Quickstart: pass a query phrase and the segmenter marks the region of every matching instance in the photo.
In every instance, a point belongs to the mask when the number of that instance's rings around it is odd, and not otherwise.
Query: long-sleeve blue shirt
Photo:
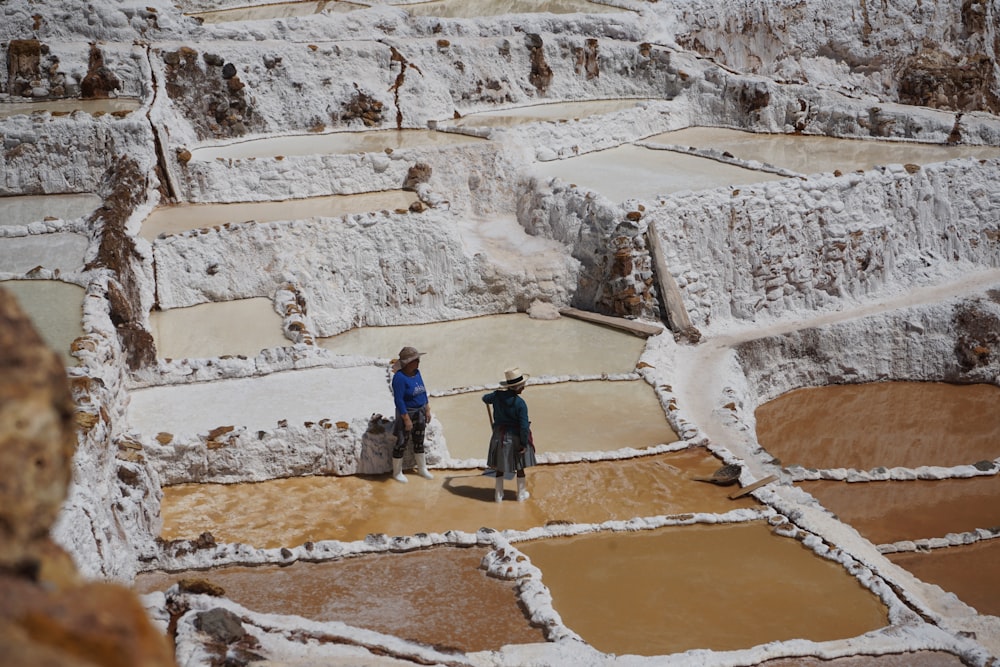
[[[394,373],[391,383],[396,411],[396,415],[402,415],[427,405],[428,399],[423,379],[418,369],[413,376],[409,376],[401,370]]]
[[[523,446],[527,446],[529,442],[529,424],[528,411],[526,403],[519,395],[511,391],[499,390],[482,396],[483,402],[494,406],[494,424],[517,429]]]

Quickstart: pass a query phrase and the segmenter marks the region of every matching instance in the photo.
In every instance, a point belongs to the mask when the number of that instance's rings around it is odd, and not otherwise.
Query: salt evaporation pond
[[[522,312],[434,323],[380,327],[359,327],[331,337],[319,338],[316,344],[337,354],[365,356],[386,359],[394,358],[402,347],[409,345],[427,353],[421,360],[421,373],[431,394],[448,389],[473,386],[494,386],[503,379],[505,368],[517,366],[534,378],[545,376],[586,376],[632,372],[645,346],[645,340],[625,332],[567,317],[552,320],[534,319]]]
[[[77,361],[70,353],[71,343],[83,334],[83,302],[85,291],[83,287],[73,284],[55,280],[10,280],[0,282],[0,287],[9,291],[15,295],[22,309],[31,319],[36,330],[45,342],[59,354],[64,364],[68,366],[76,365]]]
[[[274,136],[218,145],[197,147],[191,150],[193,161],[210,161],[218,159],[245,159],[263,157],[296,156],[322,154],[376,153],[429,146],[451,146],[481,142],[486,140],[468,135],[427,130],[374,130],[361,132],[337,132],[321,134]]]
[[[773,456],[781,460],[782,466],[799,465],[808,468],[850,468],[868,470],[878,467],[956,466],[1000,458],[1000,387],[984,384],[966,385],[926,382],[883,382],[875,383],[803,388],[789,392],[758,407],[756,413],[758,442]]]
[[[283,334],[281,316],[276,312],[273,300],[259,297],[225,302],[212,302],[189,307],[150,312],[149,322],[158,358],[172,359],[218,357],[229,355],[255,356],[263,349],[288,346],[292,344]]]
[[[120,98],[83,99],[78,98],[13,102],[9,101],[0,102],[0,118],[10,117],[16,115],[48,112],[54,115],[64,115],[79,111],[95,115],[100,115],[105,113],[124,114],[132,112],[141,106],[141,99],[122,97]]]
[[[275,429],[282,419],[294,426],[326,419],[334,420],[367,419],[373,412],[392,414],[392,399],[384,367],[370,366],[343,368],[316,368],[275,373],[254,377],[151,387],[133,390],[130,394],[128,421],[139,432],[152,435],[160,432],[194,434],[208,431],[221,426],[244,427],[251,431]]]
[[[290,2],[257,5],[210,11],[191,13],[187,15],[209,24],[287,18],[317,14],[322,12],[343,13],[359,9],[365,9],[365,5],[356,4],[342,0],[320,0],[316,1]]]
[[[542,572],[542,581],[552,593],[553,605],[565,624],[600,651],[617,654],[664,655],[695,649],[736,650],[770,642],[800,638],[818,642],[853,637],[888,625],[887,607],[873,594],[864,588],[838,563],[821,558],[792,538],[776,536],[764,521],[718,526],[688,526],[624,533],[605,532],[516,544]]]
[[[552,122],[562,122],[634,108],[639,104],[650,101],[646,99],[616,99],[612,100],[590,100],[536,105],[499,110],[470,113],[461,118],[439,121],[440,126],[508,127],[527,123],[543,121]]]
[[[724,151],[741,160],[758,162],[804,174],[812,174],[821,172],[867,170],[877,165],[914,163],[925,164],[965,157],[986,159],[1000,157],[1000,147],[986,146],[929,144],[913,142],[850,139],[821,136],[755,133],[725,128],[693,127],[651,136],[645,141],[650,143]]]
[[[531,498],[524,503],[514,500],[514,481],[507,482],[505,503],[494,502],[494,479],[481,474],[481,469],[434,469],[434,479],[426,480],[408,472],[409,483],[401,484],[387,476],[299,477],[240,484],[183,484],[163,487],[161,538],[166,539],[192,539],[209,530],[218,541],[247,544],[262,548],[277,548],[324,540],[359,541],[369,534],[408,535],[458,530],[473,533],[485,525],[499,530],[526,530],[553,522],[599,524],[606,521],[699,512],[720,513],[760,506],[751,496],[729,499],[730,488],[694,481],[693,477],[709,475],[719,467],[719,461],[701,447],[681,451],[615,461],[538,465],[526,472]]]
[[[36,268],[41,268],[62,272],[75,272],[83,269],[86,252],[89,246],[89,239],[82,234],[67,232],[54,232],[50,233],[4,238],[0,246],[0,273],[26,274]]]
[[[532,166],[531,171],[542,178],[558,178],[567,183],[582,186],[600,193],[614,201],[623,201],[630,198],[649,199],[682,191],[706,190],[719,187],[780,180],[785,176],[753,170],[708,159],[667,150],[656,150],[633,145],[624,145],[619,147],[590,153],[577,157],[538,163]]]
[[[538,13],[542,12],[556,14],[585,13],[593,14],[606,13],[620,13],[630,10],[595,3],[584,0],[436,0],[438,1],[399,6],[415,16],[430,16],[442,18],[473,18],[525,13]]]
[[[12,196],[0,197],[0,226],[21,226],[40,221],[57,219],[62,220],[71,220],[91,215],[103,202],[99,195],[87,193],[77,194],[57,194]]]
[[[590,381],[527,386],[522,395],[528,406],[537,453],[542,456],[554,453],[608,451],[627,448],[642,449],[680,440],[666,421],[663,409],[652,387],[642,380],[612,382]],[[432,411],[441,422],[450,456],[459,459],[485,459],[490,432],[489,417],[479,392],[433,398]]]
[[[886,554],[889,560],[911,572],[921,580],[938,585],[945,590],[954,593],[965,603],[976,609],[979,613],[1000,616],[1000,566],[1000,539],[993,538],[970,544],[938,548],[927,551],[903,552]]]
[[[989,385],[956,385],[926,382],[887,382],[856,385],[839,385],[794,390],[757,408],[758,442],[786,466],[797,463],[814,469],[849,468],[869,470],[879,467],[963,466],[979,462],[992,462],[1000,456],[1000,387]],[[799,482],[798,486],[813,495],[822,505],[875,544],[889,544],[941,538],[953,534],[979,535],[996,531],[1000,523],[1000,478],[995,473],[983,476],[935,480],[915,479],[853,483],[824,480]],[[991,539],[971,544],[935,548],[930,551],[890,553],[886,556],[917,576],[954,593],[981,613],[998,613],[1000,596],[1000,541]]]
[[[180,204],[158,207],[143,221],[139,235],[151,242],[161,235],[175,234],[195,229],[208,228],[251,221],[262,223],[278,221],[301,220],[325,217],[334,218],[351,214],[385,210],[397,211],[408,210],[418,199],[414,192],[399,190],[344,195],[337,195],[276,201],[207,204]]]
[[[481,548],[440,547],[401,554],[377,554],[323,563],[298,562],[286,567],[224,567],[205,572],[167,575],[156,573],[138,575],[133,588],[142,593],[165,589],[180,579],[196,576],[223,588],[228,598],[256,612],[299,616],[318,621],[335,621],[443,648],[467,652],[497,650],[505,645],[546,641],[541,630],[530,625],[517,603],[513,583],[489,577],[479,566],[487,551]]]
[[[799,486],[819,500],[822,505],[857,530],[872,543],[879,544],[943,537],[948,534],[1000,527],[1000,476],[991,475],[978,477],[941,480],[916,480],[855,483],[823,480],[800,482]]]

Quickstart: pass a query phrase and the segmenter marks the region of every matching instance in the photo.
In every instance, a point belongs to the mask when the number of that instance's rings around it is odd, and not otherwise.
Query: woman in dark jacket
[[[537,464],[530,428],[527,405],[520,395],[526,385],[526,375],[522,374],[519,368],[505,370],[505,380],[500,383],[500,390],[485,394],[482,398],[483,402],[493,407],[492,430],[487,461],[488,467],[494,470],[496,475],[495,490],[495,499],[497,503],[503,500],[504,473],[516,473],[518,501],[523,501],[531,497],[526,488],[525,468]]]

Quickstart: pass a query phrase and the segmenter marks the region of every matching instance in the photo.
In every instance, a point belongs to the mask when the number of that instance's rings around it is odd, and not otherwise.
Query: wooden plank
[[[664,331],[661,327],[623,318],[614,317],[572,308],[560,309],[560,314],[567,316],[608,326],[645,338],[658,334]]]
[[[772,482],[777,481],[777,477],[773,475],[769,475],[729,495],[729,499],[735,499],[744,496],[761,487]]]
[[[654,223],[650,222],[646,232],[647,243],[654,266],[654,271],[663,301],[667,309],[667,319],[671,330],[675,332],[681,332],[691,328],[692,324],[682,298],[680,290],[665,263],[664,255]]]

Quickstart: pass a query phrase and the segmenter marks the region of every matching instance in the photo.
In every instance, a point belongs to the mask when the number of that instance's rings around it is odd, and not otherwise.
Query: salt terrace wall
[[[529,233],[555,239],[567,245],[572,257],[580,263],[577,283],[571,294],[571,306],[578,308],[613,315],[659,319],[660,311],[650,257],[643,233],[646,227],[640,223],[641,213],[627,206],[616,205],[603,196],[559,182],[548,184],[530,178],[525,181],[523,194],[518,203],[517,214],[521,224]]]
[[[736,69],[790,82],[808,82],[817,86],[829,85],[907,103],[956,110],[1000,110],[1000,6],[993,0],[954,2],[950,0],[908,0],[885,3],[857,1],[831,3],[820,0],[790,1],[753,0],[739,3],[671,0],[665,10],[676,16],[676,43],[714,58]]]
[[[188,47],[153,53],[153,68],[166,96],[158,94],[153,118],[166,129],[171,172],[183,173],[184,169],[206,169],[186,162],[186,151],[207,139],[231,139],[258,133],[293,133],[390,128],[426,128],[429,121],[453,118],[454,113],[567,99],[593,99],[629,97],[673,98],[685,88],[688,75],[674,67],[671,53],[659,47],[577,35],[520,34],[516,36],[452,41],[444,38],[399,40],[399,45],[372,43],[275,44],[261,57],[256,44],[222,43],[203,53]],[[191,199],[202,200],[209,195],[193,186],[189,191]],[[383,80],[384,87],[357,83]]]
[[[39,114],[4,119],[0,132],[4,149],[0,154],[0,195],[49,194],[98,192],[109,167],[124,156],[134,159],[153,172],[155,162],[153,135],[149,124],[139,111],[120,118],[108,116],[95,117],[79,112],[70,118]]]
[[[784,84],[748,76],[739,76],[720,69],[706,69],[703,77],[686,93],[696,111],[692,115],[700,125],[712,124],[760,132],[795,133],[849,137],[904,139],[935,143],[1000,144],[1000,130],[993,116],[980,113],[966,113],[897,104],[864,97],[856,98],[834,91],[809,86]]]
[[[791,390],[802,387],[898,380],[1000,384],[1000,290],[992,289],[979,296],[960,298],[876,314],[851,321],[804,329],[781,335],[763,337],[739,344],[736,354],[746,379],[744,394],[739,402],[743,418],[752,425],[746,431],[753,434],[753,414],[758,406]]]
[[[670,197],[669,205],[647,212],[646,221],[653,221],[667,256],[666,263],[681,289],[691,319],[697,327],[721,320],[753,320],[763,315],[777,316],[787,312],[827,308],[844,299],[872,294],[922,275],[938,275],[961,268],[1000,266],[1000,195],[990,187],[1000,179],[1000,160],[963,159],[922,167],[896,165],[863,173],[803,181],[792,180],[716,193]]]
[[[154,541],[161,528],[159,504],[161,498],[160,481],[149,464],[142,446],[125,431],[128,394],[127,363],[114,325],[111,320],[107,292],[109,275],[95,276],[88,289],[84,307],[85,335],[74,343],[74,355],[81,365],[69,369],[70,384],[77,407],[77,449],[73,458],[74,479],[53,533],[54,538],[74,556],[77,566],[85,576],[127,582],[134,578],[140,559],[155,552]]]
[[[317,336],[329,336],[355,326],[453,319],[458,317],[526,309],[535,298],[565,306],[575,282],[575,261],[563,257],[548,270],[532,274],[517,267],[507,268],[495,265],[482,255],[469,256],[464,250],[453,217],[433,209],[419,214],[379,213],[303,222],[235,225],[228,229],[186,233],[159,240],[155,247],[160,305],[165,308],[254,296],[273,296],[285,282],[301,286]]]
[[[19,39],[0,43],[0,55],[8,66],[0,69],[0,92],[10,95],[13,101],[22,101],[84,97],[82,98],[120,97],[143,98],[149,93],[149,72],[145,47],[130,45],[131,39],[124,44],[89,44],[85,42],[47,42],[36,39]]]

